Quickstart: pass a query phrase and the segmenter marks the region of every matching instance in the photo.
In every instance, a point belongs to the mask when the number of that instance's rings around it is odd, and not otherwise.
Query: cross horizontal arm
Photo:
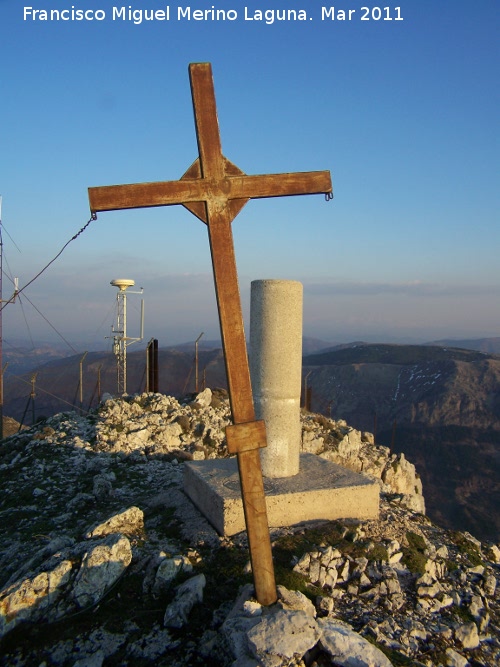
[[[318,171],[316,172],[300,172],[264,175],[233,177],[232,182],[231,197],[236,199],[241,197],[254,198],[263,198],[281,196],[328,193],[332,192],[331,176],[329,171]]]
[[[185,180],[161,182],[94,187],[88,189],[90,208],[92,212],[106,211],[171,205],[202,200],[199,184],[200,180]]]
[[[263,175],[246,175],[226,176],[221,179],[183,179],[176,181],[94,187],[89,189],[90,211],[94,212],[182,204],[198,201],[241,199],[310,194],[327,193],[332,191],[330,171],[319,171],[317,172],[303,172]]]

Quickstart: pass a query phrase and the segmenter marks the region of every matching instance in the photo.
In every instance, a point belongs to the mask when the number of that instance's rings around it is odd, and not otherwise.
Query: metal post
[[[147,380],[146,391],[156,393],[158,392],[158,339],[151,338],[147,346]]]
[[[307,381],[312,372],[313,371],[309,371],[305,376],[304,379],[303,398],[303,405],[306,410],[307,408]]]
[[[98,403],[102,402],[101,401],[101,371],[102,365],[101,363],[98,367],[97,372],[97,389]]]
[[[204,334],[204,332],[202,332],[198,337],[195,342],[195,392],[198,393],[199,391],[199,385],[198,364],[198,345],[199,341]]]
[[[312,388],[313,387],[310,386],[306,387],[306,410],[310,412],[311,412],[312,402]]]
[[[35,395],[36,397],[35,389],[35,385],[37,376],[37,372],[36,372],[32,375],[31,380],[31,384],[32,388],[31,391],[30,396],[32,407],[32,425],[36,424],[35,423]]]
[[[83,363],[86,357],[88,352],[86,350],[80,360],[79,365],[79,387],[80,405],[80,409],[83,414]]]
[[[152,389],[154,393],[158,393],[159,389],[159,359],[158,344],[158,340],[154,338],[153,345],[153,385]]]
[[[148,343],[146,349],[146,391],[148,394],[151,390],[152,384],[152,348],[153,338],[151,338]]]

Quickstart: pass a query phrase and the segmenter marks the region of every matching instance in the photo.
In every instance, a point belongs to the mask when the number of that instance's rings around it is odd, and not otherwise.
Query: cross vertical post
[[[211,66],[208,62],[190,64],[189,69],[199,156],[179,181],[124,185],[89,188],[90,207],[93,214],[103,211],[182,204],[196,216],[207,224],[233,424],[226,428],[226,439],[229,452],[237,455],[243,503],[256,595],[259,602],[264,605],[274,603],[277,597],[259,449],[266,446],[265,422],[255,420],[255,416],[239,289],[231,223],[249,199],[291,195],[323,193],[331,199],[332,187],[329,171],[248,176],[226,158],[222,152]]]

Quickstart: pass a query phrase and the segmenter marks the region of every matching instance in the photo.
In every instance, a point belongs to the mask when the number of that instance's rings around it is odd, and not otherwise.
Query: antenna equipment
[[[144,327],[144,300],[141,298],[141,324],[140,337],[135,338],[127,336],[127,289],[135,285],[135,281],[131,279],[118,278],[110,281],[111,285],[118,288],[117,297],[117,311],[116,326],[112,325],[113,351],[117,360],[117,392],[119,396],[127,393],[127,369],[126,358],[128,346],[143,339]],[[128,294],[143,294],[143,288],[139,291],[129,291]]]

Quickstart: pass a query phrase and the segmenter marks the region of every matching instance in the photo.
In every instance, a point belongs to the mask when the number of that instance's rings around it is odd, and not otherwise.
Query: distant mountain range
[[[474,534],[497,539],[500,535],[500,364],[500,356],[477,351],[452,347],[403,345],[378,345],[358,344],[353,346],[344,346],[304,357],[303,368],[312,392],[311,410],[346,420],[352,426],[375,433],[377,443],[392,447],[394,452],[404,452],[416,466],[422,477],[428,514],[442,525],[469,530]]]
[[[492,354],[500,354],[500,337],[494,337],[490,338],[470,339],[445,339],[427,343],[427,345],[435,345],[445,347],[451,347],[475,350]]]
[[[312,394],[312,410],[337,419],[344,419],[353,427],[375,433],[377,443],[392,447],[394,452],[404,452],[417,467],[423,479],[428,514],[442,525],[472,532],[483,539],[500,538],[500,356],[487,350],[500,348],[500,338],[471,341],[439,341],[433,345],[393,345],[357,343],[334,345],[314,339],[304,339],[303,375]],[[104,392],[116,393],[116,360],[111,352],[88,352],[82,366],[82,386],[80,390],[80,365],[82,354],[62,358],[48,346],[33,354],[19,352],[14,358],[7,350],[4,356],[9,365],[5,374],[4,414],[28,424],[34,419],[73,409],[89,410]],[[159,392],[176,396],[195,391],[194,341],[159,350]],[[199,347],[199,386],[226,387],[224,361],[219,341],[201,340]],[[144,350],[127,353],[127,388],[130,393],[143,392],[146,386],[146,360]],[[30,395],[34,387],[34,400]]]
[[[68,344],[46,342],[38,343],[34,346],[32,342],[25,340],[20,340],[14,345],[4,343],[3,358],[4,363],[8,363],[8,375],[20,375],[38,370],[46,363],[60,359],[70,359],[74,353],[68,353]],[[332,347],[332,343],[310,337],[303,337],[303,354],[308,354]],[[195,346],[194,340],[182,343],[161,347],[162,350],[175,350],[193,355]],[[73,346],[81,350],[80,357],[86,352],[97,352],[101,354],[106,354],[101,343],[87,343]],[[221,341],[201,338],[199,344],[199,351],[208,351],[221,348]],[[137,354],[132,347],[128,354]],[[108,355],[111,350],[111,343],[109,343]]]

